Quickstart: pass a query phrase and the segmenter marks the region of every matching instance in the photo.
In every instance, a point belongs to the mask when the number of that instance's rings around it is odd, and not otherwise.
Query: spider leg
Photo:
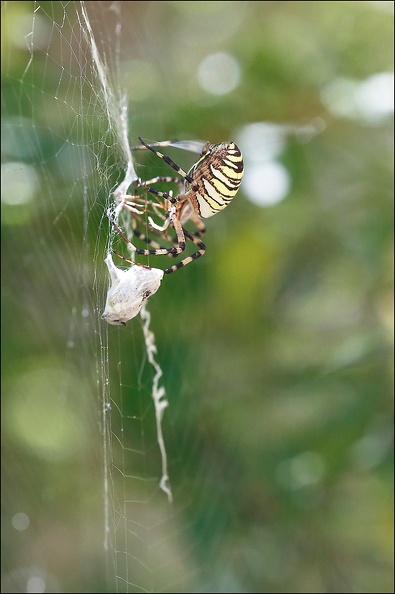
[[[186,238],[192,241],[198,246],[199,250],[192,254],[192,255],[185,258],[176,264],[171,267],[164,270],[164,274],[169,274],[175,271],[188,264],[194,260],[205,254],[206,248],[205,244],[199,240],[199,238],[194,234],[184,229],[183,228],[183,232]]]
[[[194,223],[198,230],[194,232],[194,236],[196,237],[200,237],[206,233],[206,226],[202,221],[195,213],[191,213],[189,217],[192,222]]]
[[[157,142],[153,143],[150,145],[145,144],[145,143],[141,145],[130,147],[132,151],[133,150],[144,150],[150,147],[163,147],[170,146],[174,143],[181,142],[175,139],[174,140],[162,141]]]
[[[189,184],[194,184],[193,178],[176,164],[171,158],[163,154],[158,151],[151,145],[146,144],[141,137],[138,137],[143,146],[151,151],[163,160],[186,180]]]
[[[206,226],[198,216],[192,211],[189,215],[189,219],[194,223],[198,230],[193,233],[188,234],[196,238],[198,238],[205,234],[206,230]],[[177,198],[173,199],[168,193],[157,190],[153,188],[147,188],[148,192],[156,196],[164,198],[171,201],[175,200],[178,202]],[[173,243],[177,243],[178,239],[178,233],[176,238],[172,239]],[[176,256],[178,253],[173,253],[170,255]]]
[[[201,155],[204,148],[207,143],[203,141],[197,140],[182,140],[174,139],[172,140],[160,141],[151,143],[149,146],[152,147],[166,147],[170,146],[187,151]],[[130,147],[132,151],[135,150],[143,150],[147,149],[147,145],[139,145]]]
[[[113,253],[121,259],[132,265],[137,264],[131,260],[128,259],[113,249],[111,249],[112,254]]]
[[[148,236],[139,231],[137,228],[133,229],[133,234],[137,237],[142,241],[148,244],[153,248],[158,249],[166,249]],[[199,226],[199,230],[193,233],[189,231],[189,234],[197,238],[201,237],[206,231],[206,226],[196,217],[197,221],[193,221]],[[178,240],[177,236],[167,236],[166,238],[170,243],[177,244]],[[167,255],[174,257],[178,255],[177,253],[170,253]],[[183,229],[184,233],[185,235],[185,229]]]
[[[153,178],[150,180],[145,181],[139,184],[139,187],[146,187],[152,185],[150,184],[159,183],[177,183],[178,185],[178,190],[179,194],[182,194],[184,190],[184,182],[182,178],[175,177],[161,176],[162,177],[157,177]],[[148,190],[149,192],[149,187]]]
[[[148,237],[134,229],[134,234],[142,240],[153,246],[159,246],[155,249],[137,249],[127,238],[114,220],[110,219],[112,224],[120,236],[132,251],[139,255],[164,255],[175,256],[181,253],[185,250],[185,239],[192,241],[199,249],[191,255],[185,258],[176,264],[164,270],[164,274],[169,274],[185,266],[194,260],[205,254],[206,248],[205,244],[199,239],[199,232],[192,233],[183,228],[179,220],[175,217],[172,222],[177,235],[177,247],[169,248],[164,248],[155,243]],[[119,257],[119,258],[131,264],[137,264],[113,250],[111,251]],[[199,231],[202,233],[205,231],[205,226],[203,230]]]
[[[161,245],[139,230],[136,225],[136,219],[132,218],[132,233],[141,241],[152,247],[156,254],[159,249],[162,254],[164,249],[169,257],[177,257],[178,252]],[[169,217],[169,211],[167,211],[166,215],[157,212],[156,208],[157,204],[151,203],[151,205],[156,215],[160,217],[165,221],[164,228],[158,230],[163,231],[168,227],[170,222]],[[140,219],[141,212],[131,206],[131,205],[136,203],[127,201],[123,204],[123,208],[132,212],[138,215],[137,218]],[[165,237],[168,242],[175,245],[179,243],[177,236],[168,236],[166,233]],[[136,253],[141,253],[138,248],[134,249],[133,243],[129,242],[128,245]],[[152,221],[151,217],[148,217],[154,231],[159,229]],[[117,231],[125,241],[127,238],[120,233],[120,228],[115,227]],[[162,204],[158,203],[161,209],[165,207]],[[147,183],[151,183],[156,180],[148,180]]]
[[[139,266],[143,268],[150,269],[151,269],[151,267],[132,261],[120,254],[116,251],[112,249],[111,252],[113,253],[121,259],[132,265]]]
[[[136,237],[143,242],[147,243],[146,244],[151,246],[155,251],[164,249],[168,249],[163,246],[162,246],[148,236],[144,234],[137,229],[133,229],[133,232]],[[177,244],[178,242],[177,237],[172,236],[174,237],[170,237],[166,238],[170,243]],[[168,253],[167,255],[171,257],[176,257],[178,253]]]
[[[180,182],[180,178],[176,177],[163,176],[159,176],[149,180],[145,180],[139,183],[139,187],[145,187],[150,185],[151,184],[163,182],[166,183],[176,183]]]
[[[169,193],[157,190],[154,188],[148,187],[147,190],[150,193],[155,196],[164,198],[168,200],[172,204],[176,204],[179,200],[176,198],[172,197]]]
[[[206,250],[206,246],[200,241],[196,235],[191,233],[184,229],[183,228],[183,232],[186,238],[192,241],[199,247],[199,250],[171,267],[164,270],[164,274],[169,274],[187,265],[187,264],[200,257],[204,254]],[[120,254],[114,250],[112,250],[113,253],[126,262],[133,265],[138,263],[134,262]],[[121,236],[128,244],[130,247],[132,244],[126,238],[120,230],[118,226],[112,221],[116,229]],[[167,255],[173,255],[172,253]],[[138,250],[135,251],[138,253]],[[143,267],[150,268],[145,266]]]
[[[135,226],[137,224],[133,218],[132,224],[133,226],[132,231],[133,235],[137,237],[141,241],[152,247],[155,252],[159,250],[169,250],[165,246],[161,245],[147,235],[143,233]],[[119,227],[114,221],[110,219],[113,225],[119,234],[122,238],[135,253],[140,253],[137,247],[134,249],[135,246],[128,240]],[[178,240],[176,236],[166,236],[166,240],[170,243],[177,244]],[[130,261],[119,254],[116,251],[112,250],[118,256],[130,263]],[[171,252],[166,254],[171,257],[175,257],[179,254]]]

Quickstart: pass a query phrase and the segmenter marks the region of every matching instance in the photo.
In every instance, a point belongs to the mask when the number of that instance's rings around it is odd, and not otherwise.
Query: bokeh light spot
[[[245,171],[243,183],[243,189],[247,197],[254,203],[260,206],[268,206],[276,204],[283,200],[287,195],[290,189],[290,178],[287,169],[281,164],[274,161],[267,161],[267,162],[256,164],[251,164]]]
[[[38,188],[39,182],[38,177],[33,167],[21,162],[8,162],[1,165],[1,203],[14,206],[23,205],[32,201]]]
[[[198,80],[201,87],[210,94],[217,95],[224,95],[234,90],[239,85],[240,79],[240,68],[238,62],[230,55],[223,52],[212,54],[203,59],[198,68]]]
[[[71,456],[79,449],[80,424],[76,413],[65,398],[65,394],[73,393],[77,394],[79,390],[78,384],[74,378],[63,370],[52,367],[43,367],[33,371],[28,371],[17,378],[11,388],[11,396],[7,401],[7,414],[9,421],[9,429],[15,439],[32,453],[41,458],[49,460],[56,460]]]
[[[12,525],[15,530],[19,531],[23,531],[27,529],[29,527],[30,523],[30,519],[28,515],[22,512],[20,512],[13,515],[12,520]]]
[[[370,124],[378,124],[383,120],[392,115],[394,111],[394,72],[382,72],[371,76],[363,81],[358,82],[348,78],[339,77],[328,84],[321,92],[321,98],[324,105],[337,117],[345,117],[351,119],[361,119]]]

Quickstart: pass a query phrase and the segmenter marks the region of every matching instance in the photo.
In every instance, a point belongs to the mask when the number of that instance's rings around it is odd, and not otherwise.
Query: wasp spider
[[[170,274],[203,255],[207,249],[200,238],[205,233],[205,226],[200,219],[210,217],[222,210],[229,204],[238,191],[243,175],[243,161],[241,151],[233,141],[216,144],[206,143],[203,147],[200,158],[187,173],[177,165],[172,159],[158,151],[154,146],[167,146],[171,142],[166,142],[149,145],[139,137],[142,146],[134,148],[148,149],[164,161],[182,177],[158,177],[138,183],[139,187],[143,187],[159,201],[156,210],[154,202],[152,205],[157,215],[160,204],[165,213],[163,226],[159,226],[148,216],[148,220],[152,228],[159,232],[165,233],[164,237],[170,241],[165,232],[169,226],[175,229],[176,236],[173,247],[165,247],[161,246],[139,231],[134,224],[133,234],[153,249],[138,249],[129,241],[115,222],[111,221],[119,234],[133,252],[140,255],[165,255],[176,256],[184,251],[187,239],[193,242],[198,248],[196,252],[170,267],[164,270],[164,274]],[[151,187],[151,185],[159,182],[178,183],[179,191],[177,196],[173,197],[171,193],[163,192]],[[144,212],[138,204],[139,196],[126,196],[123,207],[138,215]],[[185,229],[184,225],[189,219],[195,224],[197,231],[193,233]],[[126,261],[131,262],[116,252],[115,253]],[[164,203],[159,202],[163,199]]]

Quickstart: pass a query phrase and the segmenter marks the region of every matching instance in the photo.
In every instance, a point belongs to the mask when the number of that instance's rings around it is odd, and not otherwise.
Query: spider
[[[133,147],[137,149],[148,149],[164,161],[182,177],[158,177],[138,183],[139,187],[146,188],[149,193],[157,197],[158,203],[165,212],[163,225],[159,226],[148,216],[148,220],[152,228],[159,232],[165,232],[169,226],[174,228],[176,234],[175,245],[169,248],[161,246],[139,231],[134,223],[133,234],[153,248],[151,249],[138,249],[124,234],[115,221],[111,221],[115,229],[131,250],[139,255],[165,255],[176,256],[184,251],[187,239],[193,242],[199,249],[176,264],[164,270],[164,274],[170,274],[205,254],[206,246],[200,239],[206,229],[201,219],[210,217],[222,210],[228,205],[237,193],[242,179],[244,166],[241,151],[233,141],[216,144],[204,143],[200,158],[187,173],[170,158],[157,150],[154,146],[166,146],[171,143],[167,141],[150,146],[139,137],[142,146]],[[160,182],[177,183],[179,191],[177,196],[152,188],[151,185]],[[140,196],[125,196],[123,207],[138,215],[144,214],[140,205],[129,198],[139,200]],[[197,231],[192,233],[183,227],[188,219],[195,224]],[[132,262],[114,251],[114,253],[127,262]],[[164,198],[164,204],[159,201]]]

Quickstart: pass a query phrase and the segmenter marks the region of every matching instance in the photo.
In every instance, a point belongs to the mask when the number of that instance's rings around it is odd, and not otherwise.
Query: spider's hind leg
[[[189,218],[195,225],[197,229],[198,230],[193,233],[195,237],[199,237],[203,236],[206,232],[206,226],[203,222],[195,213],[191,213]]]
[[[185,258],[176,264],[164,270],[164,274],[169,274],[185,266],[194,260],[204,255],[206,248],[205,243],[201,242],[197,235],[189,232],[183,228],[183,232],[186,238],[192,241],[200,249],[191,255]]]

